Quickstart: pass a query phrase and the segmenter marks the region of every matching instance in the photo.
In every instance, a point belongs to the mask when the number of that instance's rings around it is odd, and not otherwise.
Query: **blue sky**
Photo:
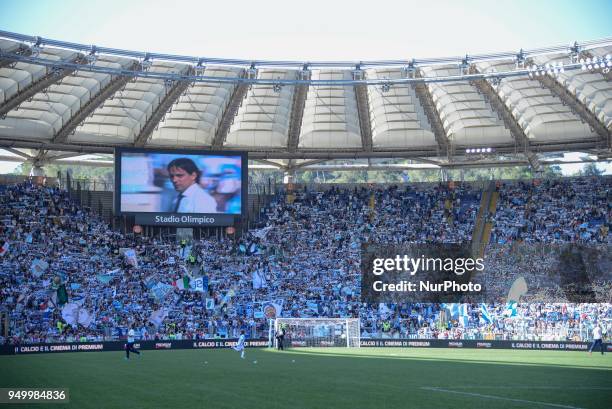
[[[317,0],[290,2],[285,0],[265,1],[208,1],[106,0],[102,1],[66,0],[0,0],[0,29],[69,41],[118,48],[199,56],[268,59],[331,60],[402,59],[473,54],[492,51],[510,51],[571,43],[612,36],[612,1],[525,0],[501,1],[464,0],[460,1],[399,1],[379,0],[372,2]],[[0,163],[0,173],[7,168]]]
[[[329,59],[397,59],[457,55],[490,51],[508,51],[611,36],[612,1],[526,1],[522,0],[506,1],[399,1],[379,0],[375,2],[312,0],[302,2],[276,1],[163,1],[121,0],[87,1],[0,0],[0,29],[78,42],[146,51],[239,58],[324,60]]]

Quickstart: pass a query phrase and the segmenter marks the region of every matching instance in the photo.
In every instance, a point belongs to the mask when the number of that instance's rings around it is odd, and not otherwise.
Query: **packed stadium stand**
[[[300,190],[291,204],[282,192],[265,210],[261,226],[238,239],[212,237],[184,244],[114,231],[91,210],[78,206],[64,190],[25,183],[1,188],[0,234],[7,243],[0,260],[2,308],[10,318],[8,343],[118,339],[133,322],[144,339],[193,339],[234,337],[245,329],[250,337],[265,335],[268,323],[266,318],[253,318],[254,300],[276,300],[282,317],[361,317],[363,337],[580,340],[587,338],[594,320],[611,325],[610,286],[601,289],[608,299],[606,303],[527,303],[517,305],[519,320],[505,316],[505,303],[487,305],[493,322],[483,320],[479,304],[468,305],[468,323],[451,319],[440,321],[441,304],[416,303],[368,305],[360,303],[360,249],[363,242],[459,242],[470,240],[481,195],[467,183],[450,187],[445,184],[412,185],[374,189],[334,187],[325,191]],[[610,243],[609,228],[611,220],[610,189],[612,178],[549,179],[539,184],[520,182],[498,184],[500,196],[491,239],[501,245],[510,241],[547,242]],[[183,291],[176,283],[198,270],[208,278],[208,294]],[[67,324],[58,305],[67,301],[79,309],[78,323]],[[65,285],[67,300],[62,300],[57,283]],[[134,258],[126,256],[122,249],[135,249]],[[547,221],[549,214],[563,215]]]

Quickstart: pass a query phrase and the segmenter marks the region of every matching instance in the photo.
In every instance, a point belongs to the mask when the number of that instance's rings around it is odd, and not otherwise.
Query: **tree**
[[[600,176],[604,174],[604,170],[598,168],[596,163],[589,163],[584,166],[582,170],[578,171],[579,175],[582,176]]]
[[[93,181],[94,180],[108,183],[112,183],[114,179],[114,167],[83,166],[75,165],[66,165],[54,163],[50,163],[43,166],[46,175],[50,177],[56,177],[58,172],[61,172],[63,178],[64,176],[65,178],[66,172],[71,171],[73,179],[85,179]],[[29,175],[32,167],[31,162],[25,162],[15,168],[12,174],[21,175]]]

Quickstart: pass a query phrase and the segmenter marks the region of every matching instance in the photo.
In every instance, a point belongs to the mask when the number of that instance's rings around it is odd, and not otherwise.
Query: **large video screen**
[[[136,222],[142,224],[167,225],[230,225],[242,214],[246,192],[246,154],[241,152],[179,151],[118,148],[115,152],[115,208],[117,214],[133,214],[137,216]]]

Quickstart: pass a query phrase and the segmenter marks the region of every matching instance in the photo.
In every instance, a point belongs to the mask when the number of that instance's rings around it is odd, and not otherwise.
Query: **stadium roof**
[[[254,61],[182,56],[129,51],[66,42],[0,31],[0,147],[28,159],[37,156],[19,149],[28,148],[62,160],[78,153],[111,153],[116,146],[126,146],[249,151],[249,158],[284,169],[301,168],[333,159],[407,158],[442,167],[485,166],[513,162],[536,166],[543,153],[582,151],[601,159],[611,158],[612,96],[611,67],[612,39],[515,52],[421,60],[375,61]]]

